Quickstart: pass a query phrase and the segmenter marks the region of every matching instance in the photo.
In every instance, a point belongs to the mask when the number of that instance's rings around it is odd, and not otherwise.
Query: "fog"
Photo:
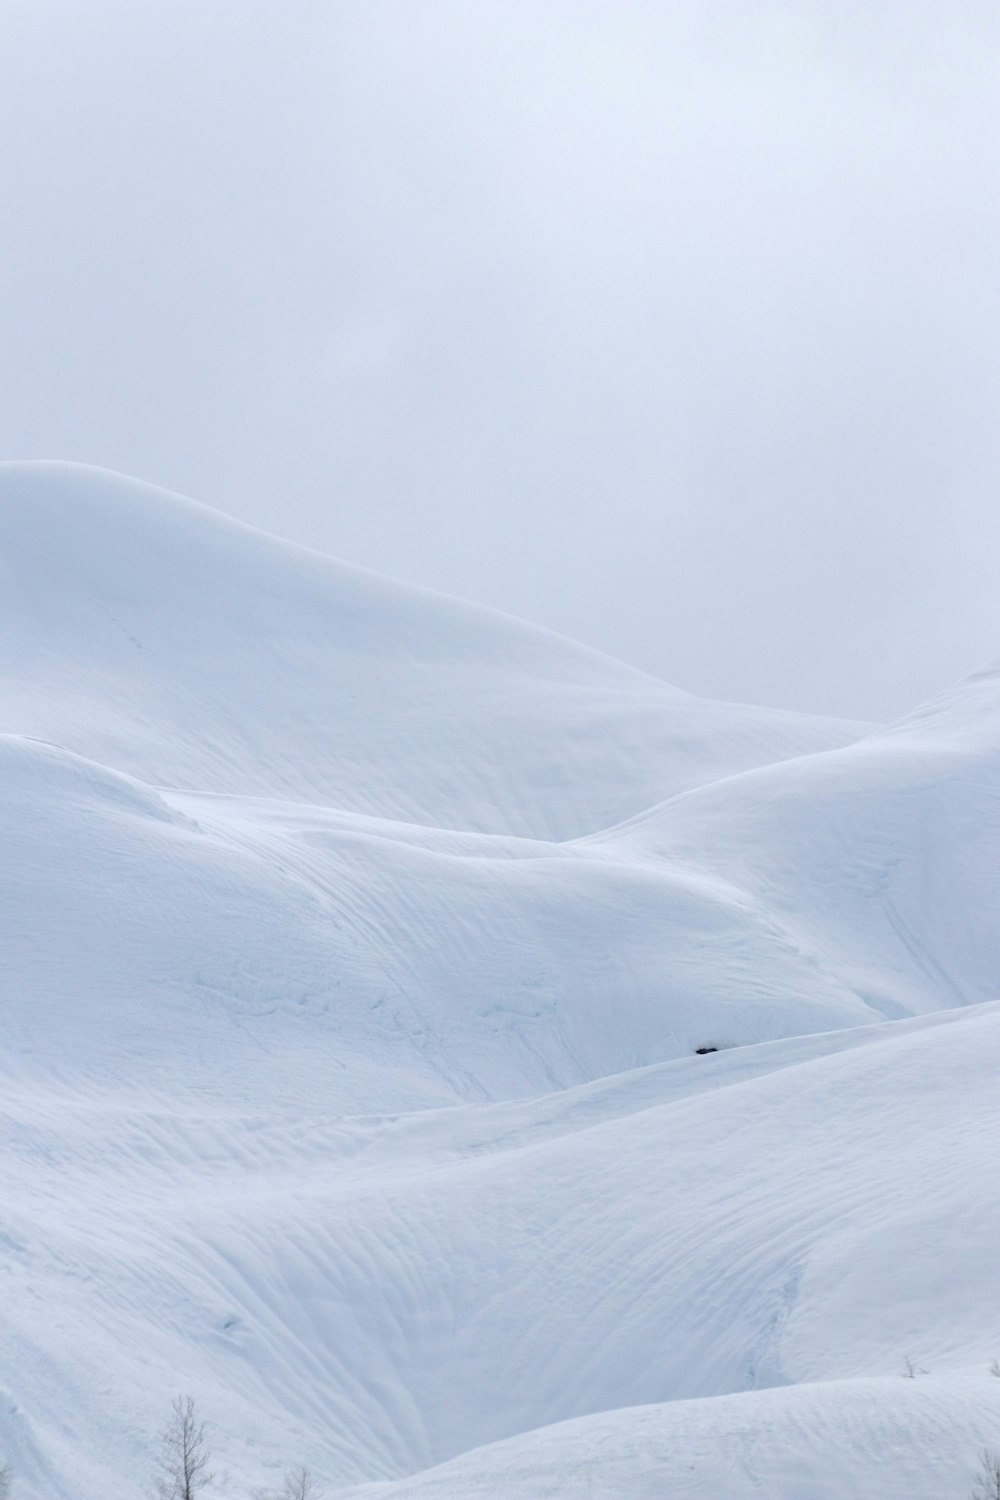
[[[340,557],[534,619],[699,693],[881,719],[900,713],[1000,650],[999,261],[1000,14],[993,5],[591,0],[116,0],[7,0],[3,13],[0,454],[74,459],[123,470]]]

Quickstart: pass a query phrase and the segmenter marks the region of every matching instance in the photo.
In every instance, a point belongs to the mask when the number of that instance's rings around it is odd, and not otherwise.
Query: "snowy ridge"
[[[861,728],[792,714],[701,702],[572,642],[490,611],[379,577],[278,541],[182,499],[102,471],[61,464],[0,465],[0,642],[6,730],[49,740],[150,782],[207,791],[272,795],[437,826],[560,838],[597,830],[686,787],[721,774],[850,740]]]
[[[985,670],[886,731],[697,700],[545,631],[322,559],[129,480],[67,465],[9,465],[0,470],[0,755],[2,1039],[0,1438],[26,1500],[92,1500],[146,1493],[166,1404],[189,1389],[212,1424],[221,1495],[240,1495],[295,1458],[312,1464],[329,1493],[373,1500],[636,1496],[791,1500],[964,1494],[977,1449],[1000,1440],[1000,1322],[993,1297],[1000,1211],[984,1189],[984,1163],[997,1127],[1000,958],[992,889],[1000,858],[1000,676]],[[931,1373],[901,1379],[905,1355]]]

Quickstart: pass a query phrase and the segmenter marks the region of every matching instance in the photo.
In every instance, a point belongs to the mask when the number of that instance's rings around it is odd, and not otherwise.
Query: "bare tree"
[[[908,1355],[904,1357],[901,1373],[904,1378],[912,1379],[919,1375],[923,1375],[929,1373],[926,1368],[915,1365],[911,1357]]]
[[[7,1500],[11,1493],[13,1482],[13,1472],[9,1464],[5,1462],[0,1462],[0,1500]]]
[[[314,1479],[309,1470],[304,1466],[299,1466],[286,1475],[284,1486],[279,1496],[279,1500],[322,1500]]]
[[[989,1373],[994,1376],[1000,1378],[1000,1361],[994,1359],[988,1368],[989,1368]]]
[[[976,1476],[974,1486],[970,1494],[970,1500],[1000,1500],[1000,1453],[990,1449],[984,1449],[981,1455],[980,1467]]]
[[[298,1466],[286,1474],[281,1490],[264,1490],[255,1492],[255,1500],[323,1500],[314,1478],[306,1466]]]
[[[179,1396],[173,1402],[171,1419],[163,1435],[162,1475],[159,1486],[160,1500],[196,1500],[196,1496],[211,1483],[214,1476],[208,1470],[209,1457],[204,1438],[204,1424],[197,1420],[192,1396]]]

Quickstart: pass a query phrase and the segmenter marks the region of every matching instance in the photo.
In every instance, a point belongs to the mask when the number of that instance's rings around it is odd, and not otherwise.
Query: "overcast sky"
[[[793,3],[650,0],[4,0],[0,170],[0,454],[77,459],[126,471],[347,559],[514,612],[577,637],[698,693],[873,717],[893,716],[1000,650],[1000,6],[951,0],[797,0]]]

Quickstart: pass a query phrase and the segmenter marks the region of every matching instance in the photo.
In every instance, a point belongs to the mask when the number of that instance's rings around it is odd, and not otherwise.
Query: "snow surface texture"
[[[982,672],[889,730],[700,701],[550,633],[284,545],[194,504],[101,471],[40,463],[0,467],[0,816],[3,832],[0,1180],[0,1450],[15,1466],[22,1500],[129,1500],[153,1493],[158,1437],[175,1392],[190,1391],[209,1422],[220,1496],[240,1496],[303,1460],[344,1500],[688,1500],[930,1500],[967,1495],[979,1449],[1000,1443],[999,1212],[992,1161],[1000,1114],[1000,925],[1000,673]]]

